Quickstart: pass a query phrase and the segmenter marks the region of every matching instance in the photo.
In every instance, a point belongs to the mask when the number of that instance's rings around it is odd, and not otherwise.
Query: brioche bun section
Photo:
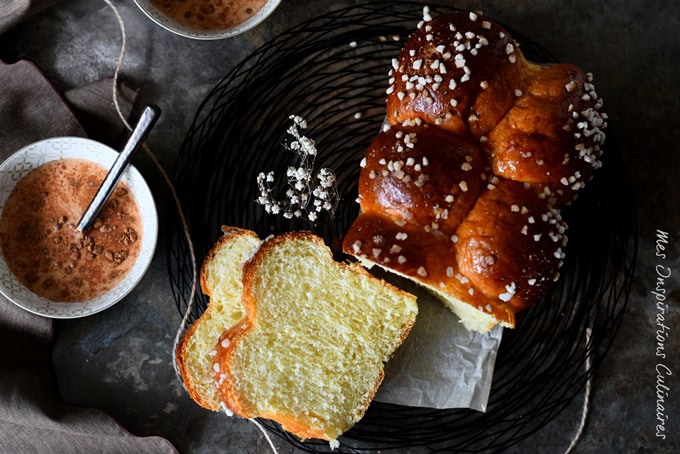
[[[529,62],[509,32],[479,12],[460,12],[432,18],[427,7],[422,20],[392,63],[386,101],[387,123],[368,149],[361,170],[358,190],[361,213],[344,237],[343,250],[369,267],[376,265],[422,284],[458,315],[466,328],[485,333],[497,326],[515,327],[515,315],[540,300],[558,277],[565,257],[568,230],[559,208],[574,201],[600,166],[607,118],[593,84],[593,77],[572,64],[543,65]]]

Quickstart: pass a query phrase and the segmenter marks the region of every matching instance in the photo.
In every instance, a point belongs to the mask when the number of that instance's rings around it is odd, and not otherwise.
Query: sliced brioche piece
[[[417,314],[416,298],[371,275],[360,266],[334,262],[330,251],[320,238],[308,233],[294,232],[268,239],[244,267],[243,299],[246,309],[246,316],[241,323],[224,333],[217,348],[214,368],[220,396],[226,408],[239,416],[248,418],[263,417],[277,421],[288,431],[303,439],[316,438],[328,440],[335,445],[339,436],[354,425],[364,414],[384,376],[384,365],[408,334]]]
[[[262,243],[253,231],[230,227],[223,227],[224,234],[211,249],[204,260],[200,274],[201,289],[210,299],[208,307],[202,315],[187,331],[176,350],[177,363],[188,393],[202,407],[215,411],[221,410],[212,372],[213,359],[218,339],[223,332],[241,320],[245,314],[241,300],[242,284],[241,278],[243,265]]]

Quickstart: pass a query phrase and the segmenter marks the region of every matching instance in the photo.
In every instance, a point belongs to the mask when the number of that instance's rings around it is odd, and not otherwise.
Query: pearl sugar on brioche
[[[502,27],[479,12],[460,12],[433,17],[425,6],[424,17],[392,63],[386,101],[387,123],[370,146],[362,163],[358,199],[362,211],[343,239],[343,250],[368,266],[376,265],[423,285],[451,309],[468,329],[486,333],[495,326],[515,327],[515,314],[540,300],[557,277],[565,256],[567,226],[560,214],[561,205],[573,201],[600,166],[607,118],[590,76],[571,64],[540,65],[527,61],[514,38]]]

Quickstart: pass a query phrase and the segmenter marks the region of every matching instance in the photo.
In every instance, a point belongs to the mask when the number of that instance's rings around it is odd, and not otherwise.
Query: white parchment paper
[[[414,286],[405,289],[418,297],[419,313],[410,334],[385,369],[385,378],[375,397],[376,401],[412,406],[442,409],[453,408],[469,408],[484,412],[488,401],[496,356],[502,338],[502,327],[497,327],[486,335],[469,331],[460,323],[458,318],[436,298],[423,289]],[[400,282],[399,287],[406,287]]]

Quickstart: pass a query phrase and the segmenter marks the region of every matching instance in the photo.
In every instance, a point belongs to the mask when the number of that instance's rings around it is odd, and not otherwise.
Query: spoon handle
[[[78,231],[85,232],[91,225],[101,210],[112,194],[116,186],[130,162],[144,141],[150,131],[156,122],[160,114],[160,110],[156,105],[149,104],[145,108],[141,115],[139,120],[125,146],[113,164],[90,204],[81,218],[76,227]]]

